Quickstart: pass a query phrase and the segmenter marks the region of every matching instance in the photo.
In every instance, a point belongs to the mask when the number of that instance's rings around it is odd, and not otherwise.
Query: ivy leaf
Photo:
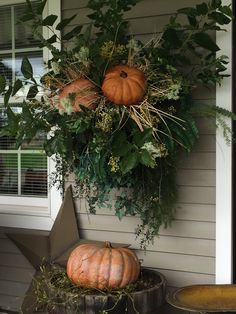
[[[57,28],[55,29],[60,31],[64,29],[65,27],[66,26],[78,15],[76,14],[74,15],[69,18],[61,20],[62,21],[58,23],[56,27]]]
[[[63,155],[66,151],[66,147],[61,137],[59,136],[55,136],[53,137],[52,137],[46,141],[45,140],[44,147],[44,148],[46,152],[49,157],[56,153],[59,153]]]
[[[55,15],[52,14],[48,16],[44,19],[43,18],[42,25],[45,26],[52,26],[58,17],[59,16]]]
[[[152,128],[147,128],[149,129],[146,129],[142,132],[139,131],[135,132],[133,139],[134,143],[139,147],[142,147],[145,143],[146,142],[151,142],[153,138],[152,132],[153,134]]]
[[[24,117],[25,121],[29,123],[30,125],[30,122],[34,120],[33,115],[29,107],[27,102],[24,101],[22,105],[22,116]]]
[[[48,39],[47,40],[48,43],[51,44],[56,42],[57,38],[56,34],[53,35]]]
[[[199,15],[203,15],[207,14],[208,10],[208,7],[206,3],[204,1],[203,3],[196,5],[197,14]]]
[[[103,5],[102,2],[99,1],[89,0],[87,6],[89,8],[94,9],[92,10],[97,11],[101,8],[102,8]]]
[[[6,84],[6,80],[4,76],[2,75],[0,75],[0,93],[1,93],[5,90]]]
[[[212,19],[217,23],[221,25],[229,24],[231,21],[231,19],[224,14],[219,12],[213,12],[208,15],[208,17]]]
[[[38,89],[36,85],[32,85],[34,86],[31,86],[27,94],[27,99],[31,99],[35,98],[36,94],[37,96],[38,90]]]
[[[71,31],[63,36],[63,40],[69,40],[80,33],[82,28],[82,26],[80,25],[75,27],[71,30]]]
[[[94,165],[94,169],[95,167],[96,174],[99,178],[100,180],[104,180],[106,175],[105,167],[106,163],[106,159],[107,155],[105,153],[102,157],[101,155],[99,159]]]
[[[233,14],[231,8],[228,6],[221,6],[223,7],[219,8],[220,11],[226,15],[230,16],[228,17],[233,17]]]
[[[121,131],[116,133],[115,132],[115,137],[111,147],[112,151],[115,156],[122,156],[120,157],[127,155],[131,150],[133,147],[133,146],[129,141],[128,143],[127,137],[125,132]]]
[[[194,27],[197,26],[197,22],[198,24],[196,17],[194,16],[189,15],[188,18],[189,24]]]
[[[182,43],[182,42],[179,38],[176,29],[172,28],[168,28],[163,34],[162,38],[163,38],[166,43],[167,43],[168,47],[176,49],[181,47]]]
[[[29,79],[33,77],[33,71],[32,66],[27,57],[25,56],[24,55],[21,66],[21,71],[23,75],[26,79]]]
[[[17,79],[15,82],[12,93],[12,97],[13,96],[21,89],[23,85],[21,80]]]
[[[204,33],[200,32],[202,33],[197,33],[193,35],[193,39],[196,44],[208,50],[215,52],[221,49],[219,48],[208,34]]]
[[[121,160],[120,165],[121,170],[123,174],[126,174],[134,168],[135,168],[138,162],[138,156],[137,152],[133,152],[127,155]]]
[[[7,125],[4,129],[2,133],[4,134],[5,131],[6,135],[15,136],[17,134],[19,127],[19,119],[20,119],[19,115],[14,113],[10,106],[8,104],[6,112],[7,114],[7,120],[8,124]]]
[[[210,8],[215,9],[219,8],[220,6],[221,8],[222,1],[220,0],[212,0],[210,4]]]
[[[142,150],[142,152],[140,156],[140,162],[147,167],[154,168],[156,164],[151,155],[147,150]]]
[[[17,120],[17,116],[13,111],[10,106],[7,106],[7,111],[6,109],[8,120],[8,122],[11,122],[9,123],[13,122],[13,123],[17,122],[18,118]]]
[[[44,8],[47,2],[47,0],[44,0],[40,2],[37,7],[37,13],[40,15],[42,15]]]

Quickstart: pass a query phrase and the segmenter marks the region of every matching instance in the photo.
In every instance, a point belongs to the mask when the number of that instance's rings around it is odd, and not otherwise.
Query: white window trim
[[[218,129],[216,139],[216,262],[215,266],[216,272],[216,283],[232,283],[232,262],[233,258],[232,241],[232,146],[226,144],[221,132]],[[227,28],[227,32],[218,32],[217,37],[217,43],[221,48],[221,54],[229,56],[228,73],[230,77],[223,80],[222,86],[218,87],[216,93],[216,104],[228,110],[232,110],[232,72],[231,68],[232,54],[232,25],[230,24]],[[223,5],[227,5],[232,4],[231,0],[223,0]]]
[[[0,196],[0,226],[5,227],[9,227],[26,228],[44,230],[50,230],[59,209],[62,199],[60,191],[57,190],[55,186],[49,189],[48,198],[25,197]],[[58,23],[61,19],[61,4],[60,0],[47,1],[44,11],[44,15],[54,14],[58,16]],[[0,6],[13,4],[24,3],[24,0],[0,0]],[[55,169],[55,163],[52,158],[48,158],[48,170],[49,176]],[[44,60],[48,60],[50,54],[48,50],[44,48],[43,54]],[[49,38],[52,34],[45,28],[44,33],[45,38]],[[60,48],[60,44],[56,43],[57,47]]]
[[[21,0],[0,0],[0,6],[9,5],[16,4],[20,4],[25,2]],[[35,1],[37,0],[32,0]]]

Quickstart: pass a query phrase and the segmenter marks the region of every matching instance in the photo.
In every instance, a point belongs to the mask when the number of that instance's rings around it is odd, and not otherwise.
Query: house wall
[[[28,261],[21,253],[15,245],[6,237],[5,233],[6,229],[1,228],[0,231],[0,313],[1,309],[10,310],[19,312],[24,296],[34,275],[34,270],[32,266]]]
[[[202,283],[214,283],[215,279],[215,149],[215,131],[205,120],[199,120],[200,138],[192,153],[188,154],[182,153],[179,159],[178,172],[179,198],[176,219],[171,228],[160,230],[160,237],[156,238],[155,243],[149,246],[146,253],[139,249],[139,242],[135,239],[134,230],[139,218],[133,217],[126,217],[121,222],[110,211],[103,209],[98,211],[96,216],[88,216],[86,206],[83,200],[76,200],[76,206],[78,214],[80,229],[84,237],[91,239],[128,243],[135,249],[143,265],[158,270],[166,276],[170,289],[187,285]],[[32,267],[9,240],[5,236],[2,230],[0,234],[0,308],[19,310],[23,295],[27,289],[33,273]],[[133,10],[126,13],[126,17],[131,23],[130,32],[143,41],[150,39],[154,33],[158,33],[168,20],[170,14],[179,8],[203,2],[200,0],[178,0],[142,0]],[[68,32],[74,25],[88,23],[86,16],[89,12],[85,7],[87,0],[62,0],[62,18],[66,18],[78,12],[78,15],[68,27]],[[215,103],[215,90],[209,91],[199,87],[194,93],[194,101]],[[180,313],[187,313],[168,308],[165,314]],[[68,183],[73,183],[73,178]]]

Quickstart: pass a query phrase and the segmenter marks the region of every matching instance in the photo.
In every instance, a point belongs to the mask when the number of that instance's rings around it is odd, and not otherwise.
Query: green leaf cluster
[[[162,43],[156,49],[156,54],[163,58],[163,62],[177,66],[181,69],[182,65],[186,68],[187,64],[190,70],[189,71],[188,79],[205,84],[212,84],[219,83],[224,76],[222,72],[226,71],[227,57],[225,56],[216,57],[216,52],[220,50],[212,35],[216,31],[225,31],[224,26],[230,23],[232,18],[232,12],[229,5],[222,5],[222,0],[216,1],[212,0],[207,3],[205,2],[198,4],[194,7],[187,7],[178,10],[176,15],[171,17],[168,25],[166,26],[161,39]],[[182,23],[178,17],[185,16]]]
[[[128,25],[123,14],[137,4],[139,0],[89,0],[87,7],[92,12],[88,15],[92,23],[86,26],[78,25],[67,32],[67,28],[77,15],[58,21],[57,15],[40,16],[47,1],[42,1],[36,6],[28,0],[27,7],[20,22],[29,24],[41,47],[45,47],[51,51],[52,58],[47,62],[47,71],[38,83],[34,77],[34,70],[28,58],[23,58],[21,68],[24,79],[18,79],[10,85],[7,76],[0,76],[0,92],[4,98],[9,123],[0,131],[0,136],[14,136],[19,147],[25,140],[30,141],[40,134],[44,134],[44,149],[47,155],[56,158],[56,170],[51,180],[52,185],[62,185],[72,172],[75,176],[75,192],[80,197],[85,197],[91,213],[95,213],[98,208],[107,207],[114,210],[119,220],[128,215],[141,217],[136,233],[141,239],[141,246],[145,247],[158,233],[161,226],[169,227],[175,216],[175,206],[177,198],[176,171],[176,161],[181,150],[191,151],[199,136],[196,119],[199,115],[216,120],[216,124],[222,128],[226,141],[230,141],[232,135],[226,119],[236,119],[235,115],[223,108],[206,105],[194,104],[191,98],[192,89],[200,83],[208,87],[220,82],[226,75],[227,57],[219,53],[220,49],[212,38],[212,32],[224,31],[224,26],[231,22],[232,16],[230,7],[223,5],[220,0],[213,0],[181,9],[171,17],[158,40],[154,39],[145,45],[128,34]],[[106,69],[118,64],[123,64],[140,69],[146,78],[145,95],[140,103],[129,106],[117,105],[103,95],[101,87]],[[94,86],[96,97],[95,106],[89,108],[82,104],[78,110],[72,110],[78,93],[72,90],[64,104],[59,100],[63,88],[78,79],[90,81]],[[22,88],[27,90],[21,113],[14,113],[9,102],[11,97],[15,97]],[[46,28],[53,32],[50,38],[44,38],[41,31]],[[74,43],[73,48],[65,46],[67,41]],[[116,190],[115,201],[109,196]],[[63,45],[61,50],[55,46],[59,42]]]

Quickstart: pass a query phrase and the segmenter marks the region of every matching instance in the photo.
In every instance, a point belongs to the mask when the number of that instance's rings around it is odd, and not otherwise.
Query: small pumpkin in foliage
[[[105,73],[105,77],[102,84],[102,90],[104,95],[112,102],[118,105],[127,105],[125,106],[133,105],[139,103],[143,99],[146,89],[146,79],[144,73],[140,70],[134,67],[131,67],[127,65],[118,65],[111,68]]]
[[[96,103],[99,97],[95,86],[92,82],[86,79],[78,79],[74,81],[73,81],[67,85],[60,91],[59,96],[59,101],[58,108],[61,113],[65,112],[69,113],[73,112],[77,112],[81,110],[81,105],[88,108],[93,109],[97,108],[96,107]]]
[[[67,274],[72,282],[83,287],[100,289],[113,288],[121,288],[136,281],[138,279],[140,271],[140,266],[139,261],[135,253],[130,249],[122,247],[117,247],[115,248],[111,246],[110,242],[105,242],[105,245],[92,243],[80,245],[73,250],[70,255],[67,264]]]

